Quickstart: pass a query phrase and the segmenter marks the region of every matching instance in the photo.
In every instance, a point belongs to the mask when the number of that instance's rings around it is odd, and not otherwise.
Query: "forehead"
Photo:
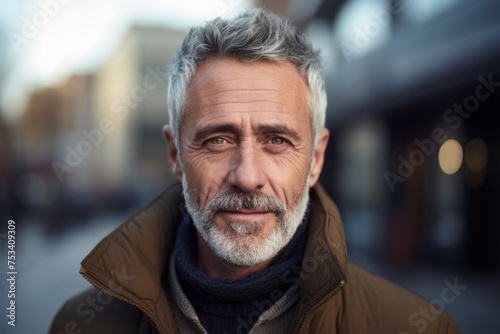
[[[280,63],[267,60],[261,60],[253,62],[243,62],[230,58],[211,58],[199,64],[192,78],[189,88],[194,89],[201,89],[206,83],[220,82],[224,82],[224,79],[247,79],[251,80],[247,86],[258,83],[259,79],[264,80],[274,78],[276,82],[280,82],[282,88],[303,88],[307,89],[306,83],[300,74],[295,64],[288,61]],[[245,80],[240,83],[245,84]],[[204,87],[209,89],[211,87]]]
[[[224,111],[229,112],[282,112],[297,113],[308,112],[308,97],[309,91],[305,81],[294,64],[290,62],[277,63],[263,60],[250,63],[245,63],[232,59],[210,59],[199,65],[191,80],[187,90],[186,112],[205,111],[211,113]]]

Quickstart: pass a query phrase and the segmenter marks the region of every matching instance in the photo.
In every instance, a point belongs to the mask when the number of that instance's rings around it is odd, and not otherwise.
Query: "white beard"
[[[230,222],[230,231],[224,231],[213,223],[214,214],[219,208],[218,204],[223,205],[229,205],[235,202],[225,198],[225,194],[218,195],[201,209],[190,189],[187,180],[183,174],[183,193],[187,210],[191,216],[197,230],[216,256],[231,264],[239,266],[251,266],[268,261],[274,257],[290,242],[301,223],[306,212],[309,200],[309,177],[307,177],[305,186],[295,207],[290,210],[278,198],[269,198],[268,196],[255,194],[256,198],[252,203],[263,209],[277,212],[278,223],[269,236],[262,238],[261,233],[265,224],[258,222]],[[241,205],[245,200],[237,202]],[[219,202],[213,207],[214,202]]]

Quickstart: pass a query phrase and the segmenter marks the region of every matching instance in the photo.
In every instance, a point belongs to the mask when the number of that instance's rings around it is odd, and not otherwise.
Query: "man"
[[[319,58],[305,38],[292,27],[264,10],[252,10],[232,20],[217,19],[189,32],[174,60],[169,75],[168,102],[170,125],[164,128],[172,171],[182,184],[175,183],[150,204],[101,241],[82,263],[81,273],[94,287],[73,298],[64,305],[53,322],[51,333],[393,333],[459,333],[448,314],[413,294],[348,262],[340,217],[336,207],[318,183],[329,135],[325,128],[326,96]]]

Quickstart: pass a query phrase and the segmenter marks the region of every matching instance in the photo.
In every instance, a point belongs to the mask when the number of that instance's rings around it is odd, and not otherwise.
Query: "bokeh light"
[[[465,160],[468,168],[473,172],[479,172],[486,168],[488,160],[488,148],[486,143],[483,139],[479,138],[475,138],[470,141],[466,147],[466,151]]]
[[[462,164],[463,160],[463,150],[461,144],[457,140],[453,139],[449,139],[442,144],[439,151],[439,164],[442,171],[446,174],[451,175],[456,173],[460,168]]]

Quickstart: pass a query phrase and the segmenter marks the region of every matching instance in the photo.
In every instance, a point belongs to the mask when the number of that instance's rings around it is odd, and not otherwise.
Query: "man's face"
[[[311,117],[308,105],[308,87],[295,66],[288,62],[280,64],[266,61],[243,63],[229,59],[211,59],[199,65],[188,87],[186,110],[180,127],[182,168],[177,168],[177,176],[182,179],[187,207],[202,238],[217,256],[235,265],[251,266],[268,260],[276,255],[290,240],[300,223],[307,207],[309,187],[316,183],[322,164],[323,155],[328,135],[323,133],[319,146],[321,152],[313,152]],[[171,159],[178,159],[171,153]]]

